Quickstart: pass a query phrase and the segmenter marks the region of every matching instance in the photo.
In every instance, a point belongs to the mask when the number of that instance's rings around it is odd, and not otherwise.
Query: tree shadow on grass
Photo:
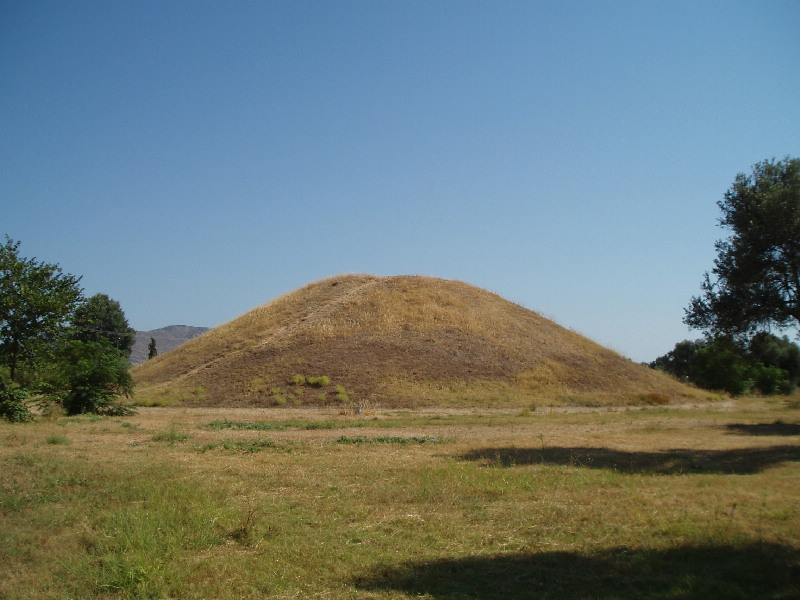
[[[730,424],[725,427],[732,433],[755,436],[800,436],[800,424],[785,423],[779,420],[772,423],[748,424]]]
[[[461,460],[482,461],[488,465],[508,467],[535,464],[550,464],[612,470],[632,474],[652,474],[671,475],[697,473],[720,474],[754,474],[780,463],[790,461],[800,461],[800,446],[781,445],[755,448],[741,448],[729,450],[698,450],[674,449],[652,452],[639,451],[633,452],[593,447],[491,448],[477,449],[458,456]]]
[[[409,562],[358,578],[353,583],[358,588],[372,591],[391,590],[443,600],[546,600],[611,599],[664,600],[788,599],[800,597],[800,553],[794,548],[776,544],[753,544],[742,546],[691,546],[659,551],[633,550],[622,547],[591,554],[555,552],[435,560],[426,562]]]

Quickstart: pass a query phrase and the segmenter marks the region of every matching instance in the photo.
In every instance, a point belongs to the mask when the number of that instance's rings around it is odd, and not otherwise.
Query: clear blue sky
[[[723,237],[717,204],[736,176],[764,158],[800,155],[800,4],[796,1],[397,1],[371,0],[252,2],[0,1],[0,232],[22,242],[22,255],[60,264],[65,271],[81,276],[86,295],[103,292],[120,302],[133,328],[150,329],[175,324],[215,326],[313,280],[340,273],[417,274],[464,280],[528,307],[635,360],[651,360],[693,334],[682,323],[683,312],[715,259],[714,241]]]

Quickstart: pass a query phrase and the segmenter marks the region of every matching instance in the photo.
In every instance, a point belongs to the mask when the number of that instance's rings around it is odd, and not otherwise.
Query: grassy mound
[[[274,300],[171,351],[133,369],[142,402],[166,403],[191,402],[212,405],[378,404],[389,406],[453,405],[524,406],[539,404],[577,404],[664,403],[696,394],[692,389],[627,359],[524,308],[491,293],[462,282],[414,276],[378,277],[366,275],[347,275],[316,282]]]

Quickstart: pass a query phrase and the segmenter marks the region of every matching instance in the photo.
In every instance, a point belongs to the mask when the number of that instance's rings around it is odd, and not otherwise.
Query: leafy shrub
[[[760,363],[753,369],[754,387],[761,393],[767,395],[771,395],[779,393],[788,394],[792,388],[787,372],[775,366],[766,366]]]
[[[31,421],[33,417],[25,402],[28,397],[28,393],[21,387],[9,379],[0,376],[0,417],[16,423]]]
[[[294,385],[302,385],[306,384],[306,377],[298,374],[293,376],[291,382]]]
[[[133,414],[131,410],[121,405],[117,400],[118,396],[130,396],[133,390],[133,381],[128,372],[129,364],[115,349],[101,342],[82,342],[73,340],[65,343],[61,353],[61,358],[55,369],[52,386],[54,390],[50,397],[62,404],[68,415],[73,415],[92,412],[100,414],[117,415]]]
[[[340,402],[349,402],[349,396],[343,386],[336,386],[335,391],[336,389],[336,399]]]

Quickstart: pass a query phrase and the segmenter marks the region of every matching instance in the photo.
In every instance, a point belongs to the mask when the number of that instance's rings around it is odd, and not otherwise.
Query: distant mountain
[[[209,330],[207,327],[197,327],[182,325],[172,325],[158,329],[146,331],[137,331],[135,341],[130,358],[133,365],[138,364],[147,360],[148,356],[148,348],[151,338],[155,339],[158,355],[163,354],[177,347],[187,341],[196,337]]]

